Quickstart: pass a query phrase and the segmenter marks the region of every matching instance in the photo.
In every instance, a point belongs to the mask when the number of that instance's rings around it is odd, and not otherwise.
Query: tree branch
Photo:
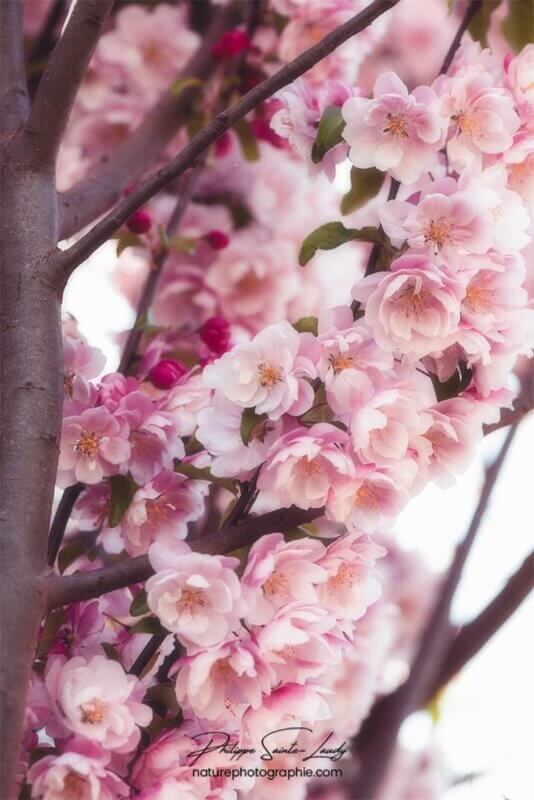
[[[70,603],[90,599],[123,587],[146,581],[153,573],[148,557],[144,555],[103,567],[99,569],[68,576],[50,576],[48,588],[48,610]],[[195,552],[210,554],[222,554],[231,552],[254,542],[261,536],[268,533],[287,530],[302,524],[308,523],[324,514],[324,508],[304,510],[294,507],[280,509],[255,517],[251,517],[240,524],[223,529],[190,543]]]
[[[499,474],[515,435],[517,427],[511,427],[496,459],[488,468],[478,503],[465,537],[456,548],[456,552],[432,612],[425,626],[408,679],[398,690],[378,701],[356,737],[354,748],[360,759],[359,777],[351,795],[358,800],[374,800],[379,797],[380,788],[395,750],[398,732],[403,721],[427,695],[436,678],[442,661],[448,649],[450,628],[449,617],[452,600],[461,578],[464,566],[479,529]]]
[[[54,166],[61,140],[77,92],[88,64],[98,41],[102,28],[111,10],[114,0],[84,0],[75,4],[65,30],[53,51],[39,85],[31,110],[26,130],[31,139],[34,157],[34,161],[40,165]]]
[[[195,87],[183,88],[178,98],[172,88],[168,89],[150,111],[137,129],[124,141],[115,146],[113,150],[98,163],[92,166],[87,176],[60,196],[60,240],[69,237],[99,217],[117,201],[128,186],[135,184],[148,169],[153,165],[185,121],[191,109],[191,102],[197,91]],[[212,56],[212,46],[230,24],[234,13],[232,9],[224,8],[217,13],[198,50],[178,77],[193,77],[205,82],[214,71],[217,63]]]
[[[74,269],[85,260],[112,235],[141,206],[162,189],[194,165],[201,154],[226,131],[258,105],[303,74],[352,36],[366,28],[376,19],[397,4],[400,0],[374,0],[367,8],[328,34],[319,42],[247,93],[233,106],[217,115],[213,121],[201,130],[179,154],[165,166],[149,177],[78,241],[65,251],[58,251],[51,257],[58,279],[66,281]]]
[[[25,119],[29,109],[29,99],[25,75],[22,38],[21,7],[20,0],[1,0],[0,5],[0,116],[1,135],[3,139],[13,134]]]
[[[34,98],[45,67],[46,60],[57,42],[57,31],[61,20],[64,15],[65,11],[66,0],[53,0],[41,30],[34,40],[27,58],[28,70],[28,86],[30,97]]]
[[[440,70],[440,74],[443,74],[447,72],[461,43],[463,36],[476,13],[479,11],[482,5],[482,0],[471,0],[460,25],[446,55]]]
[[[443,660],[437,679],[425,700],[425,705],[439,691],[482,649],[497,631],[501,628],[520,606],[534,588],[534,551],[524,561],[518,569],[509,579],[501,591],[483,610],[475,619],[461,627],[451,644],[448,652]]]

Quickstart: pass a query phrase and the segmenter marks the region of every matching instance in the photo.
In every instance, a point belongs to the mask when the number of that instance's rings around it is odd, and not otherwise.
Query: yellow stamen
[[[404,114],[393,115],[389,112],[387,115],[388,122],[386,126],[383,130],[383,132],[388,134],[392,139],[396,137],[409,138],[409,135],[407,130],[407,126]]]
[[[104,721],[107,705],[101,698],[96,698],[96,699],[81,706],[81,721],[86,724],[96,724]]]
[[[262,387],[268,388],[272,388],[283,379],[283,374],[282,369],[277,365],[270,362],[261,362],[258,364],[259,382]]]
[[[85,456],[94,456],[98,452],[100,439],[94,432],[91,433],[85,430],[82,430],[79,438],[75,445],[75,451]]]

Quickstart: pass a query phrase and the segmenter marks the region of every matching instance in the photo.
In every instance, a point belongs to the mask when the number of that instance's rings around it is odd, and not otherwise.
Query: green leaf
[[[185,475],[191,479],[208,481],[213,484],[221,487],[235,495],[237,494],[237,490],[236,483],[230,479],[215,477],[208,468],[199,468],[190,463],[186,462],[187,463],[175,463],[174,470],[176,472]]]
[[[88,555],[88,547],[87,540],[82,536],[81,536],[66,544],[61,550],[58,556],[58,567],[61,574],[79,557],[82,555]]]
[[[345,215],[353,212],[361,207],[369,200],[377,195],[385,179],[385,173],[380,171],[375,168],[363,169],[359,169],[352,167],[350,176],[351,182],[351,188],[344,196],[341,201],[341,213]]]
[[[253,437],[254,438],[258,431],[261,433],[262,426],[263,426],[267,419],[267,414],[257,414],[253,408],[246,408],[242,413],[240,432],[242,441],[247,447]]]
[[[326,422],[332,422],[334,417],[334,413],[327,403],[325,386],[322,382],[316,391],[313,406],[300,417],[301,424],[309,426],[317,423]]]
[[[342,141],[342,133],[345,126],[345,122],[342,116],[341,108],[337,106],[328,106],[324,111],[320,120],[315,141],[312,148],[311,155],[312,160],[315,164],[320,163],[326,153]]]
[[[170,92],[174,97],[179,97],[185,89],[199,88],[203,87],[203,82],[198,77],[190,76],[188,77],[180,77],[173,81],[170,87]]]
[[[197,240],[196,238],[180,236],[167,237],[166,243],[167,249],[174,251],[185,253],[193,253],[197,247]]]
[[[169,631],[162,626],[159,620],[155,617],[144,617],[131,628],[130,631],[133,635],[138,633],[162,635],[164,636],[169,635]]]
[[[382,244],[385,240],[377,228],[371,227],[366,227],[359,229],[348,229],[340,222],[333,222],[322,225],[316,229],[306,237],[301,247],[299,255],[299,262],[301,266],[305,266],[315,254],[317,250],[329,250],[334,249],[350,241],[357,241]]]
[[[474,40],[480,43],[482,47],[488,47],[487,35],[491,21],[491,17],[494,10],[500,5],[502,0],[485,0],[477,12],[473,17],[468,26],[468,30]]]
[[[110,504],[108,520],[110,528],[118,525],[129,506],[136,490],[137,486],[130,476],[119,475],[115,475],[110,478]]]
[[[146,592],[143,588],[139,593],[133,600],[130,606],[130,615],[135,617],[136,616],[141,616],[148,613],[150,609],[147,604],[147,597]]]
[[[293,327],[300,333],[308,332],[314,334],[312,335],[317,336],[318,332],[318,322],[317,317],[311,316],[306,317],[301,317],[298,321],[293,324]]]
[[[117,237],[117,243],[116,252],[117,258],[127,247],[145,247],[143,240],[137,235],[128,231],[122,231]]]
[[[148,689],[145,696],[145,702],[154,703],[167,710],[173,718],[180,713],[180,707],[177,701],[174,685],[168,684],[156,684]]]
[[[120,656],[118,652],[115,647],[111,644],[104,641],[101,645],[108,659],[115,661],[120,663]]]
[[[189,137],[192,138],[203,128],[206,122],[206,115],[202,109],[194,110],[189,114],[187,124],[187,132]]]
[[[57,609],[49,613],[44,624],[41,636],[38,643],[36,651],[36,658],[45,658],[56,636],[59,629],[65,622],[65,613],[63,609]]]
[[[259,150],[257,141],[248,122],[244,119],[241,119],[233,126],[239,140],[244,157],[248,161],[255,161],[259,159]]]
[[[508,4],[508,14],[502,22],[501,27],[503,34],[513,49],[517,52],[521,51],[525,46],[533,41],[534,27],[534,4],[532,0],[514,0]]]

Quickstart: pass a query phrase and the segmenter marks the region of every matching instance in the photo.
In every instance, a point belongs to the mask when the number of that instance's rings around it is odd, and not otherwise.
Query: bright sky
[[[471,773],[482,773],[480,777],[448,790],[443,800],[532,800],[534,793],[533,759],[534,753],[534,694],[532,686],[534,673],[534,647],[532,637],[534,617],[534,598],[533,594],[517,613],[451,685],[444,696],[441,720],[433,732],[428,715],[418,714],[406,722],[403,731],[403,743],[417,749],[433,734],[445,753],[445,764],[450,775],[458,777]],[[500,478],[466,570],[454,607],[455,621],[469,620],[495,595],[533,547],[532,502],[534,463],[534,418],[533,414],[523,425],[512,446],[506,466]],[[398,521],[396,530],[403,545],[419,549],[434,569],[444,569],[455,543],[466,529],[481,486],[483,459],[490,459],[499,447],[503,434],[498,432],[485,439],[480,458],[452,489],[442,490],[429,486],[410,503]],[[107,372],[116,369],[119,351],[112,337],[132,325],[133,311],[108,280],[113,268],[115,243],[108,243],[89,262],[76,272],[67,289],[64,308],[76,317],[90,343],[101,348],[108,357]]]

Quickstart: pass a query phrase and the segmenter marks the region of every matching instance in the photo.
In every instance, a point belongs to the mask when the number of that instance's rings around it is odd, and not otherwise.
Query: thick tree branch
[[[2,140],[13,133],[25,119],[29,109],[29,100],[25,75],[22,36],[21,13],[21,0],[1,0],[0,5],[0,123]]]
[[[454,558],[441,588],[434,608],[425,626],[408,679],[396,692],[383,698],[376,703],[355,741],[354,748],[360,759],[359,776],[351,795],[357,800],[374,800],[379,797],[380,789],[395,749],[399,728],[403,721],[427,695],[435,680],[448,647],[450,630],[449,617],[452,600],[462,575],[463,569],[479,529],[502,466],[517,430],[515,426],[510,429],[495,461],[488,468],[478,503],[465,537],[457,547]]]
[[[74,269],[84,261],[99,247],[112,236],[131,214],[166,186],[195,164],[200,155],[226,131],[258,105],[303,74],[352,36],[366,28],[376,19],[397,4],[400,0],[374,0],[368,7],[351,19],[328,34],[319,42],[247,93],[233,106],[217,115],[214,120],[200,131],[174,159],[147,179],[77,242],[68,249],[54,254],[53,261],[58,279],[66,281]]]
[[[98,163],[92,166],[87,176],[60,196],[60,240],[71,236],[96,219],[118,201],[125,189],[139,180],[148,169],[152,167],[186,120],[191,110],[191,103],[198,89],[191,87],[182,89],[178,97],[172,88],[168,89],[154,106],[141,124],[125,141],[120,143]],[[217,64],[212,55],[212,46],[233,20],[234,10],[224,8],[217,13],[198,50],[186,66],[179,77],[190,77],[205,81],[213,74]]]
[[[147,556],[141,556],[88,572],[80,573],[70,576],[51,576],[49,580],[48,593],[48,610],[73,602],[90,599],[126,586],[145,581],[154,573]],[[299,525],[308,523],[324,514],[324,508],[305,510],[292,507],[277,510],[255,517],[251,517],[240,524],[223,529],[191,542],[192,549],[196,552],[211,554],[221,554],[228,553],[252,543],[264,534],[287,530]]]
[[[27,126],[27,132],[32,141],[33,160],[40,165],[53,165],[55,161],[65,127],[77,92],[85,71],[98,41],[101,31],[113,4],[113,0],[84,0],[75,4],[65,30],[53,51],[39,85],[31,110]]]
[[[440,690],[477,654],[516,611],[534,588],[534,551],[524,561],[519,568],[509,579],[499,594],[472,621],[461,627],[451,644],[441,666],[437,679],[425,700],[425,704]]]

